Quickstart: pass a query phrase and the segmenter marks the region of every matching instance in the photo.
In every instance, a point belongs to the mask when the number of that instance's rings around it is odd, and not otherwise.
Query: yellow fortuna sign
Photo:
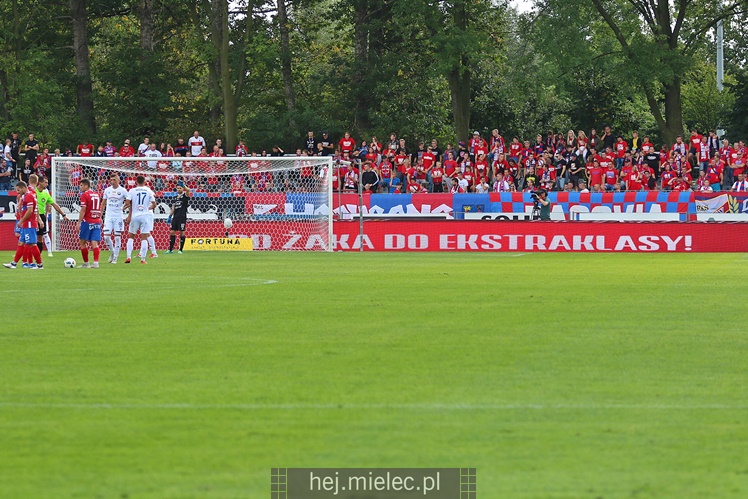
[[[253,240],[250,238],[214,238],[192,237],[185,240],[185,250],[232,251],[251,251],[253,248]]]

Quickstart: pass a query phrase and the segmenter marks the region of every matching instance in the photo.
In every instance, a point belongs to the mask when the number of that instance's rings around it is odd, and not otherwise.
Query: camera
[[[539,201],[539,197],[544,194],[546,194],[546,191],[542,189],[537,189],[539,190],[532,191],[530,194],[531,198],[536,202]]]

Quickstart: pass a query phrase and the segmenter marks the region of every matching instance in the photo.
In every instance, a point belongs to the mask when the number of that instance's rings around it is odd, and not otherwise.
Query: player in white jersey
[[[144,157],[155,158],[159,158],[163,156],[161,152],[156,148],[156,144],[152,143],[149,147],[144,153]],[[152,236],[148,236],[148,245],[150,249],[152,258],[156,258],[158,255],[156,251],[155,244],[155,240]],[[148,169],[155,171],[158,165],[158,161],[147,161]],[[153,228],[153,217],[151,213],[151,228]]]
[[[110,176],[110,186],[106,188],[103,195],[102,210],[104,214],[104,225],[103,232],[106,243],[110,250],[109,263],[116,264],[121,247],[121,236],[124,229],[124,215],[123,210],[127,197],[128,191],[120,185],[120,178],[118,173],[112,173]]]
[[[125,263],[130,263],[136,234],[140,231],[141,246],[139,254],[141,260],[141,264],[146,264],[146,258],[148,247],[148,241],[153,225],[153,209],[156,205],[155,195],[152,190],[145,185],[145,177],[139,174],[136,178],[137,186],[128,192],[125,207],[131,209],[125,221],[129,226],[129,234],[127,244],[127,258]]]

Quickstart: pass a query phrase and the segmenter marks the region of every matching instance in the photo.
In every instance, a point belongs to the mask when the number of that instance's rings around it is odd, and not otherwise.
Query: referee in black
[[[177,185],[177,197],[171,208],[171,212],[169,219],[171,226],[168,254],[172,254],[176,239],[176,233],[179,232],[180,236],[180,241],[178,254],[182,254],[186,238],[185,232],[187,219],[187,214],[189,199],[191,192],[186,186],[184,182],[179,181]]]

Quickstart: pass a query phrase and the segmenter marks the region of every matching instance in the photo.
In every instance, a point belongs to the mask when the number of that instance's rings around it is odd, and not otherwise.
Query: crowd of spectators
[[[334,146],[324,138],[318,142],[310,131],[307,140],[307,152],[327,150],[335,156],[337,168],[333,187],[342,191],[357,191],[360,174],[362,191],[399,193],[444,192],[518,192],[535,190],[581,192],[663,191],[690,191],[713,192],[722,190],[748,191],[748,171],[744,175],[747,151],[743,141],[731,144],[726,140],[720,141],[714,131],[703,134],[693,129],[687,141],[680,135],[673,144],[662,144],[658,149],[647,136],[640,137],[636,131],[627,139],[605,127],[602,134],[570,131],[566,134],[550,132],[545,136],[538,134],[533,142],[514,137],[507,141],[495,128],[486,139],[476,130],[468,143],[448,144],[442,149],[436,140],[421,142],[413,149],[394,134],[383,144],[374,137],[359,144],[347,134]]]
[[[550,191],[603,192],[641,191],[748,191],[745,162],[748,155],[744,142],[720,141],[714,131],[703,134],[694,129],[686,140],[680,135],[673,144],[663,144],[658,148],[645,136],[640,138],[637,132],[626,138],[606,127],[600,136],[595,130],[537,135],[533,142],[514,137],[507,141],[495,128],[486,139],[476,130],[469,141],[441,147],[436,139],[409,147],[405,139],[392,133],[384,143],[375,137],[357,142],[348,132],[336,142],[324,131],[318,139],[311,130],[304,139],[304,144],[292,157],[331,156],[333,160],[333,190],[338,192],[397,193],[447,192],[456,193],[518,192],[542,189]],[[43,148],[32,133],[25,142],[15,133],[6,140],[0,178],[0,190],[10,190],[18,179],[26,181],[31,173],[51,178],[51,157],[143,157],[149,159],[136,163],[132,174],[122,179],[125,187],[134,182],[136,173],[145,173],[156,190],[174,190],[178,181],[183,179],[192,190],[210,192],[283,192],[316,190],[324,174],[310,161],[299,160],[294,172],[274,175],[262,167],[262,158],[288,156],[283,149],[276,146],[271,151],[251,152],[241,140],[232,155],[247,158],[248,173],[233,173],[225,169],[226,163],[219,161],[199,161],[200,157],[225,157],[226,153],[221,138],[210,146],[197,130],[187,139],[179,138],[175,144],[151,142],[146,136],[138,146],[126,138],[118,148],[112,141],[96,146],[90,143],[79,144],[74,151]],[[109,172],[105,168],[91,173],[72,163],[67,175],[72,186],[77,186],[84,176],[90,176],[99,189],[105,188]],[[177,162],[165,158],[187,158]]]

